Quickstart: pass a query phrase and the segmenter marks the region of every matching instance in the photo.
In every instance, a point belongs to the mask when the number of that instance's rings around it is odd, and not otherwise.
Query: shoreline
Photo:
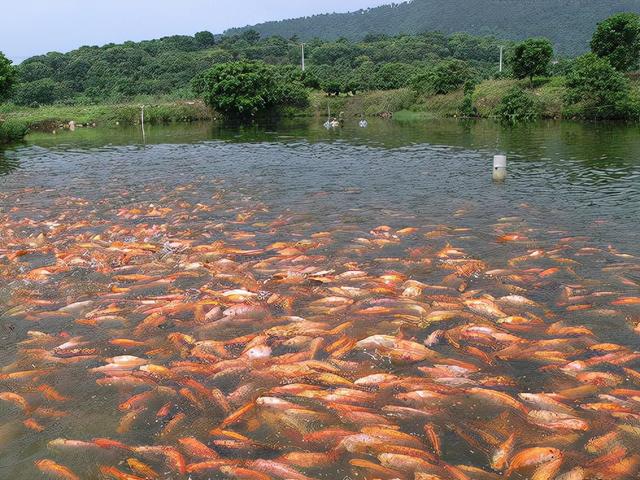
[[[507,91],[515,85],[524,86],[523,81],[509,80],[487,80],[477,85],[471,96],[476,115],[470,116],[461,113],[462,102],[465,98],[462,90],[443,95],[421,96],[407,88],[393,90],[371,91],[350,95],[330,96],[318,91],[311,91],[309,107],[301,109],[286,109],[281,112],[282,118],[294,118],[298,117],[325,118],[331,111],[331,116],[337,116],[341,113],[347,118],[363,116],[370,117],[393,118],[402,121],[416,121],[441,118],[460,118],[497,119],[494,112]],[[47,132],[52,133],[69,128],[106,128],[124,125],[136,125],[140,123],[141,104],[145,104],[145,124],[188,123],[198,121],[215,121],[219,118],[200,100],[172,100],[159,98],[151,101],[140,102],[132,101],[110,104],[82,105],[55,105],[33,108],[10,105],[0,106],[0,138],[0,144],[22,139],[29,132]],[[553,79],[528,90],[536,100],[539,110],[538,119],[571,120],[588,122],[593,120],[562,117],[564,87],[562,81]],[[634,84],[634,92],[640,96],[640,84]]]

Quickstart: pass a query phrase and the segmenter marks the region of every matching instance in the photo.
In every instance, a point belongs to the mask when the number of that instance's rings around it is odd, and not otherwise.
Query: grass
[[[140,104],[145,103],[145,123],[154,124],[216,119],[210,110],[199,100],[193,101],[179,99],[175,96],[159,98],[146,97],[125,103],[90,105],[57,105],[38,108],[18,107],[10,104],[0,105],[0,143],[22,138],[28,130],[37,131],[49,131],[65,128],[71,120],[78,125],[112,126],[140,123]],[[409,88],[395,90],[363,92],[355,95],[328,96],[322,92],[311,92],[310,105],[307,109],[289,109],[284,112],[285,117],[313,116],[323,118],[327,116],[327,105],[331,110],[332,116],[338,116],[342,112],[346,118],[362,115],[369,117],[393,115],[398,120],[408,121],[457,116],[464,97],[462,90],[443,95],[418,96]],[[565,91],[564,80],[561,76],[550,79],[536,79],[532,88],[528,80],[501,79],[485,81],[476,86],[472,99],[479,117],[488,118],[494,117],[497,108],[505,94],[514,86],[520,86],[528,91],[537,100],[542,118],[561,118],[564,107],[563,98]],[[640,100],[640,78],[634,78],[632,82],[633,95]]]
[[[0,144],[4,144],[20,140],[29,132],[29,128],[27,123],[19,120],[12,119],[5,121],[0,121]]]
[[[507,79],[505,80],[488,80],[483,82],[476,86],[475,90],[472,96],[473,103],[477,110],[480,117],[489,117],[493,116],[504,95],[513,87],[522,84],[518,80]]]
[[[406,88],[386,91],[375,91],[365,92],[353,95],[328,96],[322,92],[313,92],[310,97],[310,108],[302,114],[322,117],[327,115],[328,111],[327,107],[330,107],[332,116],[337,116],[342,111],[346,117],[354,116],[358,116],[362,114],[366,116],[380,116],[410,109],[415,104],[416,96],[412,90]]]
[[[58,105],[35,108],[29,108],[6,105],[0,107],[0,116],[8,121],[16,121],[25,123],[33,130],[52,130],[63,127],[73,120],[77,125],[115,126],[119,124],[135,124],[140,122],[141,104],[133,103],[124,103],[122,104],[79,105],[70,106]],[[200,101],[162,101],[158,103],[145,106],[145,122],[150,124],[186,121],[207,120],[211,118],[211,114],[208,108]]]
[[[414,110],[427,113],[431,118],[452,117],[459,115],[459,109],[464,97],[464,93],[461,89],[447,94],[427,96],[419,98],[418,103],[414,106]]]
[[[528,80],[516,80],[512,79],[498,80],[488,80],[483,82],[477,86],[473,94],[473,103],[477,110],[480,117],[488,118],[494,116],[497,108],[505,94],[514,86],[518,86],[530,92],[538,104],[541,118],[560,118],[564,109],[563,98],[566,91],[563,77],[554,77],[548,80],[540,80],[534,83],[532,88]]]

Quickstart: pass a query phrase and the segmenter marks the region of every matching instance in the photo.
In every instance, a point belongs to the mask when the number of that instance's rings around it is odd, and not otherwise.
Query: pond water
[[[265,127],[229,128],[203,124],[148,127],[144,145],[139,128],[87,129],[53,135],[37,134],[0,153],[0,478],[52,478],[425,479],[635,478],[640,467],[640,134],[637,126],[548,122],[508,128],[491,122],[428,121],[407,123],[375,120],[365,130],[353,125],[331,132],[307,118]],[[510,173],[505,183],[491,182],[492,155],[507,153]]]

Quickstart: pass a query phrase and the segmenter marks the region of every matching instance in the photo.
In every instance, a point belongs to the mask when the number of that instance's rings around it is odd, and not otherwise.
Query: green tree
[[[328,95],[339,95],[343,89],[343,85],[337,80],[333,79],[322,81],[321,86],[322,90]]]
[[[215,45],[215,36],[211,32],[207,31],[201,31],[194,35],[195,40],[199,47],[204,48],[208,48]]]
[[[449,60],[441,62],[431,69],[419,73],[412,78],[411,84],[415,91],[419,93],[440,94],[446,94],[454,91],[460,88],[468,81],[473,79],[477,74],[466,62],[459,60]]]
[[[6,58],[2,52],[0,52],[0,101],[2,101],[9,97],[13,89],[13,87],[17,79],[17,72],[15,68],[10,60]]]
[[[380,66],[374,76],[373,82],[374,88],[383,90],[396,89],[407,86],[415,71],[415,69],[410,65],[399,63],[387,63]]]
[[[572,71],[567,77],[566,82],[567,92],[565,96],[567,115],[588,118],[604,119],[627,118],[637,113],[637,106],[631,101],[629,80],[620,72],[613,68],[609,60],[597,56],[590,52],[576,59]]]
[[[194,78],[192,86],[195,93],[201,95],[209,106],[218,112],[229,118],[236,118],[244,120],[280,107],[291,106],[301,106],[308,102],[307,92],[301,82],[286,79],[286,75],[281,75],[276,68],[261,62],[234,62],[217,65]]]
[[[609,18],[603,22],[599,23],[591,41],[590,45],[593,52],[600,57],[607,58],[613,67],[620,71],[626,72],[637,68],[640,54],[640,16],[634,13],[620,13]]]
[[[240,35],[240,37],[251,45],[256,44],[260,41],[261,37],[261,34],[255,30],[251,29],[244,32]]]
[[[14,98],[16,104],[28,106],[34,106],[48,104],[52,104],[58,101],[68,98],[70,94],[69,88],[65,85],[48,78],[31,82],[21,83],[16,90]]]
[[[551,62],[553,55],[553,47],[550,41],[546,39],[538,39],[532,38],[518,44],[514,49],[512,57],[510,61],[514,76],[519,79],[529,78],[532,84],[534,76],[544,76],[548,75]]]

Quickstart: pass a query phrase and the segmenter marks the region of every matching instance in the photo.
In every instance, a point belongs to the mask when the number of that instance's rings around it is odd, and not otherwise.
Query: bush
[[[244,120],[280,107],[293,106],[308,106],[308,93],[304,86],[301,82],[290,79],[286,72],[261,62],[236,62],[217,65],[197,76],[192,83],[193,92],[202,96],[206,104],[227,118],[236,118]]]
[[[433,68],[422,72],[414,76],[411,81],[411,85],[417,93],[424,94],[446,94],[456,90],[463,86],[466,82],[476,77],[477,73],[465,62],[460,60],[450,60],[441,62]]]
[[[341,93],[343,86],[338,80],[329,80],[322,82],[321,87],[324,92],[328,95],[338,95]]]
[[[23,138],[28,132],[28,125],[24,122],[16,120],[7,120],[9,121],[0,122],[0,144],[7,143],[19,140]]]
[[[566,109],[566,115],[595,119],[624,119],[637,115],[638,108],[631,99],[629,80],[621,73],[614,69],[609,60],[597,56],[590,52],[578,58],[575,62],[572,70],[566,80],[567,92],[565,96],[565,101],[570,107]]]
[[[540,109],[536,101],[531,94],[519,87],[512,87],[505,95],[498,106],[495,113],[501,120],[511,122],[530,121],[539,117]]]
[[[473,106],[473,98],[471,94],[465,94],[464,98],[460,105],[459,112],[461,116],[466,117],[474,117],[478,115],[477,109]]]

